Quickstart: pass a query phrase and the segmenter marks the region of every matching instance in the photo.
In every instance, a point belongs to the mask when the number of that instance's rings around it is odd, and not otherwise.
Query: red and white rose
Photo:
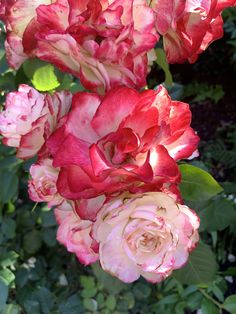
[[[149,66],[155,58],[153,52],[149,52],[154,47],[158,37],[154,27],[154,15],[152,11],[146,3],[146,0],[131,0],[93,1],[95,0],[83,1],[71,0],[69,1],[57,1],[49,6],[40,6],[37,10],[37,18],[39,30],[36,35],[37,41],[37,55],[39,58],[54,64],[63,70],[69,72],[78,77],[85,88],[102,92],[118,85],[126,85],[131,87],[140,88],[146,85],[146,77],[149,70]]]
[[[29,26],[34,23],[36,16],[36,9],[39,5],[44,4],[49,4],[53,2],[50,0],[30,0],[32,1],[24,0],[0,0],[0,18],[5,22],[6,26],[7,34],[7,38],[5,44],[7,59],[11,67],[18,69],[21,65],[28,57],[24,50],[24,42],[33,43],[26,38],[26,31]],[[34,56],[34,52],[31,52],[30,56]]]
[[[187,60],[191,63],[194,63],[197,59],[199,54],[203,51],[214,41],[222,37],[223,33],[223,20],[221,16],[222,10],[236,4],[236,0],[180,0],[182,1],[176,0],[153,0],[149,2],[156,14],[156,28],[159,34],[163,35],[163,42],[167,57],[169,63],[181,63]]]
[[[3,143],[9,146],[17,148],[17,157],[24,159],[30,158],[36,155],[44,145],[46,139],[47,139],[57,126],[58,120],[66,114],[70,110],[72,96],[70,92],[64,91],[56,93],[52,95],[48,94],[41,94],[32,87],[25,85],[20,85],[20,86],[17,92],[12,92],[8,94],[6,99],[5,110],[0,113],[0,133],[3,137]]]
[[[191,157],[196,151],[199,139],[190,126],[191,118],[191,113],[187,104],[176,101],[172,101],[164,87],[160,87],[155,91],[151,90],[140,93],[127,87],[120,87],[111,90],[102,99],[97,94],[85,93],[77,93],[73,98],[71,111],[64,117],[62,126],[55,131],[46,144],[53,157],[53,165],[61,168],[57,183],[57,187],[60,194],[67,199],[76,200],[94,198],[104,194],[107,196],[126,191],[134,193],[146,191],[159,191],[166,184],[168,189],[172,184],[180,183],[180,175],[176,161]]]
[[[93,236],[99,244],[99,256],[101,265],[104,270],[117,277],[121,280],[128,283],[135,281],[141,276],[153,283],[159,282],[163,280],[171,274],[173,270],[181,267],[187,262],[190,251],[195,248],[198,240],[199,217],[186,206],[176,203],[176,201],[166,194],[161,192],[154,192],[140,195],[130,195],[126,194],[119,198],[115,198],[104,206],[98,214],[97,219],[93,228]]]
[[[29,194],[31,199],[36,202],[47,202],[49,207],[61,204],[64,200],[58,193],[56,185],[57,180],[59,172],[60,171],[52,166],[52,160],[48,158],[41,160],[34,164],[30,167],[30,172],[31,178],[28,183],[29,189]]]
[[[65,202],[54,210],[57,222],[58,222],[59,226],[57,233],[57,240],[66,247],[69,252],[75,253],[77,257],[81,263],[87,265],[96,262],[98,259],[98,243],[92,238],[90,234],[93,223],[87,220],[81,220],[79,216],[74,212],[72,207],[69,203]]]

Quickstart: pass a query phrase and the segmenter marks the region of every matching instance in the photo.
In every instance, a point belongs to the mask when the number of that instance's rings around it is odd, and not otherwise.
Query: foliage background
[[[153,68],[148,79],[149,88],[154,88],[159,84],[165,82],[173,98],[180,99],[190,103],[193,114],[193,126],[198,132],[201,138],[200,151],[200,158],[180,166],[183,177],[182,190],[186,203],[197,211],[201,219],[201,241],[197,249],[193,252],[187,265],[161,284],[153,285],[146,282],[142,279],[131,285],[126,285],[105,273],[96,264],[92,267],[84,267],[56,241],[56,223],[52,211],[40,204],[35,204],[29,200],[27,192],[28,169],[33,160],[23,162],[14,157],[15,150],[0,144],[0,314],[15,314],[19,313],[40,314],[65,314],[94,313],[109,314],[144,313],[173,314],[196,313],[201,314],[236,313],[236,154],[236,114],[235,105],[236,101],[235,84],[236,62],[236,9],[229,9],[224,12],[225,24],[225,37],[212,45],[193,66],[188,64],[169,66],[165,63],[165,57],[161,48],[157,47],[158,62]],[[31,84],[41,92],[64,89],[69,89],[74,92],[81,89],[79,83],[69,75],[60,72],[50,65],[37,60],[29,60],[16,72],[9,69],[6,62],[3,44],[5,35],[3,25],[1,25],[0,46],[0,102],[3,106],[6,93],[17,89],[18,85],[24,83]],[[219,185],[206,171],[210,172],[220,183]]]

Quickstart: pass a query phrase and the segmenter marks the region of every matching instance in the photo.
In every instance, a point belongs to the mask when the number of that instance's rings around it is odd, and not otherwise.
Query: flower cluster
[[[60,91],[53,94],[42,94],[28,85],[20,85],[18,91],[7,94],[4,112],[0,112],[0,130],[4,144],[17,148],[17,157],[27,160],[37,155],[37,161],[30,167],[29,194],[34,202],[47,202],[49,207],[53,207],[58,224],[57,239],[85,265],[100,261],[102,268],[125,282],[132,282],[142,276],[151,282],[160,282],[187,262],[189,254],[198,242],[199,219],[193,211],[184,205],[179,190],[181,176],[177,162],[183,159],[190,159],[199,155],[197,149],[199,138],[191,127],[191,112],[188,104],[172,100],[165,88],[161,85],[155,90],[140,90],[145,84],[149,68],[155,58],[153,48],[162,35],[168,60],[172,62],[195,61],[199,53],[223,33],[220,13],[224,7],[234,4],[232,0],[181,1],[111,0],[30,0],[0,0],[0,16],[5,22],[7,31],[6,50],[9,64],[17,69],[26,58],[36,57],[49,62],[80,78],[82,84],[93,92],[80,92],[73,94],[67,91]]]
[[[6,144],[17,148],[17,157],[27,159],[37,154],[39,160],[30,167],[29,196],[36,202],[47,202],[49,207],[56,206],[55,213],[59,226],[57,237],[58,241],[65,245],[69,252],[74,252],[82,264],[90,264],[99,259],[103,268],[126,282],[132,282],[141,275],[151,282],[159,282],[169,275],[173,269],[179,268],[187,261],[189,252],[194,248],[198,240],[197,230],[199,226],[198,218],[188,207],[184,206],[178,188],[181,177],[176,161],[197,156],[198,137],[190,126],[191,114],[188,104],[172,100],[162,85],[156,90],[147,90],[139,92],[129,87],[115,87],[103,96],[95,93],[79,92],[72,96],[69,92],[57,92],[52,95],[41,94],[29,86],[21,85],[18,91],[8,94],[4,111],[0,115],[0,130]]]
[[[155,55],[153,49],[160,38],[162,38],[169,63],[181,63],[187,60],[195,62],[199,54],[206,49],[211,42],[221,37],[223,33],[223,22],[220,14],[224,8],[235,5],[236,0],[199,0],[195,1],[187,0],[178,1],[174,0],[99,0],[15,0],[0,0],[0,16],[6,24],[7,31],[6,50],[9,63],[12,67],[18,68],[27,57],[36,57],[49,62],[78,77],[85,88],[98,91],[102,93],[118,85],[124,85],[134,88],[140,88],[146,85],[146,79],[150,66],[155,59]]]

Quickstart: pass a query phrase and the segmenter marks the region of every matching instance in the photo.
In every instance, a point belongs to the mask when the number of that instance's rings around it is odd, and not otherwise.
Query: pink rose
[[[98,258],[98,245],[96,241],[90,235],[91,231],[92,223],[91,221],[83,220],[80,219],[73,210],[70,204],[65,202],[55,210],[55,214],[59,227],[57,233],[57,240],[65,246],[70,253],[75,253],[80,262],[86,265],[96,262]]]
[[[34,24],[34,19],[36,15],[36,9],[39,5],[44,4],[51,4],[52,0],[31,0],[30,2],[27,0],[0,0],[0,18],[5,22],[6,26],[7,34],[7,38],[5,44],[7,59],[11,67],[18,69],[21,65],[27,58],[27,54],[24,52],[23,43],[24,39],[25,31],[30,24]],[[34,56],[33,51],[30,56]],[[28,43],[32,43],[31,39]]]
[[[63,198],[58,194],[57,190],[56,183],[58,176],[59,170],[52,166],[52,160],[47,158],[48,159],[43,159],[38,162],[30,167],[30,172],[31,178],[28,183],[29,189],[29,194],[31,199],[36,202],[48,202],[49,207],[63,203]]]
[[[12,92],[8,94],[6,99],[5,110],[0,113],[0,132],[3,136],[3,143],[9,146],[17,148],[17,157],[24,159],[30,158],[37,154],[44,144],[46,138],[53,132],[57,125],[59,119],[67,113],[70,108],[71,102],[71,96],[70,92],[59,92],[52,95],[41,94],[32,87],[25,85],[20,85],[20,86],[17,92]]]
[[[114,199],[103,207],[99,213],[93,228],[93,236],[99,244],[99,252],[100,262],[103,269],[123,281],[129,283],[138,279],[141,275],[149,281],[154,283],[162,281],[171,274],[173,270],[181,267],[187,262],[190,251],[196,246],[198,239],[199,217],[186,206],[178,204],[170,197],[164,193],[160,192],[154,192],[140,195],[125,195],[120,198]]]
[[[58,191],[64,198],[75,200],[94,198],[104,194],[109,196],[127,190],[133,193],[145,191],[159,191],[165,183],[167,188],[179,182],[180,175],[176,161],[185,158],[189,158],[196,150],[199,139],[190,126],[191,114],[188,104],[171,100],[165,88],[160,86],[156,91],[150,90],[139,93],[132,89],[125,87],[118,87],[110,91],[101,99],[98,95],[84,92],[75,94],[72,101],[72,110],[63,118],[64,124],[54,132],[46,144],[53,157],[53,166],[61,168],[57,184]]]
[[[223,21],[221,15],[222,10],[228,7],[236,4],[235,0],[198,0],[194,1],[188,0],[183,0],[179,1],[175,0],[161,0],[163,1],[151,0],[150,5],[156,13],[156,28],[159,34],[163,35],[164,48],[167,54],[168,63],[181,63],[187,60],[191,63],[194,63],[197,59],[199,54],[203,51],[214,41],[222,37],[223,33]]]
[[[90,0],[58,0],[49,5],[40,5],[37,9],[37,23],[31,23],[24,34],[25,38],[34,38],[34,40],[24,40],[24,50],[29,54],[34,50],[39,58],[57,66],[63,71],[67,71],[80,78],[81,82],[87,89],[103,91],[117,85],[126,85],[139,88],[146,85],[146,77],[149,70],[149,66],[155,58],[154,54],[151,50],[155,45],[158,38],[154,25],[154,14],[147,4],[145,0],[136,0],[132,1],[128,0],[102,0],[98,1]]]

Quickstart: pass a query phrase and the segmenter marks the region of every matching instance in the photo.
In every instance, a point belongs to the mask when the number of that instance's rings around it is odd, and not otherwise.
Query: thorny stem
[[[35,203],[31,211],[34,212],[37,206],[38,206],[38,202],[36,203]]]
[[[224,309],[223,304],[220,303],[213,298],[203,289],[199,289],[200,292],[209,300],[217,306],[220,310]]]

